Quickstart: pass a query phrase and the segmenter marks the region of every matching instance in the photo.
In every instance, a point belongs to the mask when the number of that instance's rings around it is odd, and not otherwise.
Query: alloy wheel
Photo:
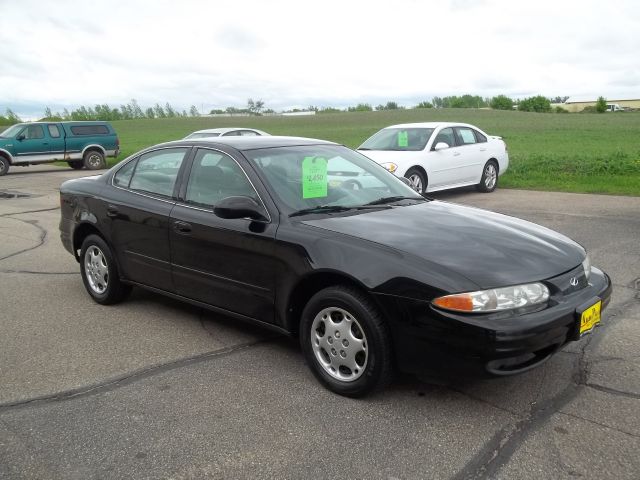
[[[109,270],[105,255],[98,246],[92,245],[86,251],[84,256],[85,276],[92,290],[96,293],[101,295],[107,290],[109,279]]]

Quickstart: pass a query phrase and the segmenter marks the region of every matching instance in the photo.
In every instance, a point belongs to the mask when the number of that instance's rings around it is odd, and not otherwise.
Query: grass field
[[[474,124],[490,134],[502,136],[507,143],[511,162],[510,168],[501,179],[501,187],[508,187],[543,190],[632,195],[640,195],[640,113],[599,114],[541,114],[524,112],[461,109],[419,110],[343,113],[296,117],[237,117],[137,120],[112,122],[120,137],[123,158],[145,147],[162,142],[181,138],[194,130],[227,126],[251,126],[273,134],[301,136],[331,140],[354,148],[380,128],[397,123],[425,121],[456,121]]]

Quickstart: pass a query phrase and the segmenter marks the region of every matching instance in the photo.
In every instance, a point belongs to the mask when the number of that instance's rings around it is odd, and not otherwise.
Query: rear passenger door
[[[177,293],[185,297],[212,305],[226,310],[269,323],[274,322],[274,278],[278,267],[273,257],[274,242],[277,225],[272,219],[262,222],[245,219],[222,219],[214,214],[213,209],[221,199],[231,196],[249,196],[261,203],[260,197],[240,163],[227,153],[217,150],[203,148],[196,150],[188,178],[170,218],[170,239],[174,281]]]
[[[174,291],[171,272],[169,238],[169,216],[175,204],[178,177],[190,148],[185,147],[159,149],[143,154],[138,158],[128,162],[115,173],[109,195],[105,199],[105,211],[103,218],[107,218],[108,228],[123,274],[127,279],[167,291]]]
[[[65,151],[65,142],[64,133],[61,127],[55,124],[47,124],[46,128],[50,138],[49,141],[49,151],[52,157],[59,159],[63,159]]]

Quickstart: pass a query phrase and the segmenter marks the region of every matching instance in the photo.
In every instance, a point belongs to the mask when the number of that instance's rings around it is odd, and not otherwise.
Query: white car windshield
[[[294,212],[317,209],[348,209],[362,207],[369,205],[382,205],[388,202],[404,200],[425,201],[415,191],[375,162],[345,147],[330,145],[312,145],[261,149],[244,152],[244,154],[262,174],[274,194],[278,196],[282,203]]]
[[[434,130],[433,128],[386,128],[376,133],[362,144],[358,149],[365,150],[407,151],[420,151],[424,149]]]

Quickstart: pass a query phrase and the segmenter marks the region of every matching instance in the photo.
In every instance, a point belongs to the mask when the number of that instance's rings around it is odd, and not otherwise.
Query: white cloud
[[[568,95],[583,93],[640,95],[638,56],[640,49],[640,6],[634,1],[542,1],[534,2],[453,0],[449,3],[408,0],[383,1],[327,1],[313,3],[281,0],[266,2],[255,0],[234,3],[213,1],[98,1],[81,3],[63,0],[44,3],[33,0],[13,2],[2,1],[0,17],[0,109],[17,105],[43,109],[45,105],[120,104],[135,97],[142,106],[168,101],[181,109],[193,104],[207,107],[244,106],[248,97],[262,98],[270,108],[313,104],[342,106],[364,101],[400,100],[409,103],[447,94]]]

